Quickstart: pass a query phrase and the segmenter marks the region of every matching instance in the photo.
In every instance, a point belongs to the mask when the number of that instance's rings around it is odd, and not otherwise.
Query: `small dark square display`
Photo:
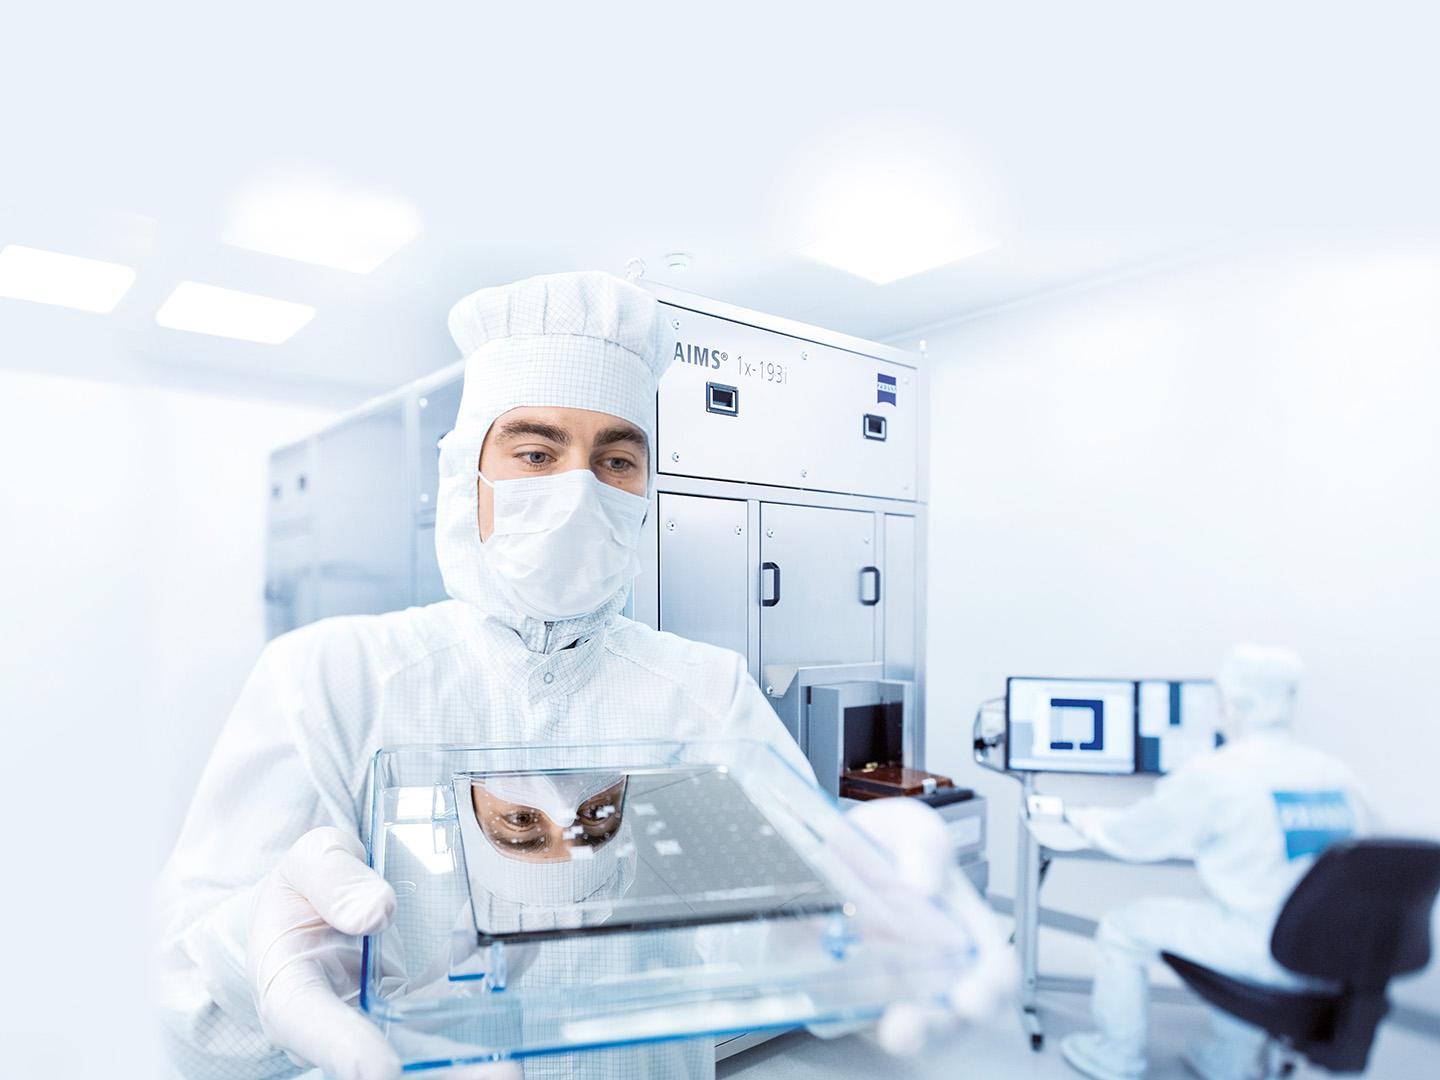
[[[708,412],[734,416],[738,414],[738,388],[731,386],[713,383],[706,383],[706,408]]]

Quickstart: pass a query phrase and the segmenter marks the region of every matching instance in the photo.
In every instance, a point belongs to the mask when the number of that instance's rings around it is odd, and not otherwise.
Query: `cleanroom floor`
[[[961,1030],[916,1058],[895,1058],[884,1053],[870,1036],[862,1034],[822,1040],[802,1031],[791,1032],[718,1063],[716,1080],[838,1080],[881,1077],[923,1080],[991,1080],[1075,1080],[1079,1075],[1062,1060],[1058,1043],[1065,1034],[1089,1028],[1088,996],[1072,992],[1042,991],[1039,1008],[1047,1039],[1041,1052],[1031,1051],[1015,1010],[1009,1009],[989,1025]],[[1184,1046],[1207,1033],[1206,1009],[1197,1002],[1152,1001],[1149,1080],[1195,1080],[1179,1058]],[[1382,1027],[1365,1076],[1375,1080],[1415,1080],[1438,1075],[1434,1064],[1440,1056],[1440,1039],[1389,1022]],[[1094,970],[1094,946],[1090,939],[1045,928],[1041,938],[1042,973],[1084,977]],[[1332,1075],[1304,1065],[1296,1074],[1297,1080],[1316,1080]],[[1157,983],[1178,988],[1178,981],[1166,970],[1157,973]]]
[[[868,1035],[854,1035],[822,1041],[803,1031],[792,1032],[719,1063],[716,1076],[725,1080],[836,1080],[840,1078],[904,1077],[919,1080],[952,1080],[1001,1078],[1022,1080],[1075,1080],[1079,1075],[1065,1064],[1058,1049],[1058,1037],[1088,1027],[1088,998],[1074,993],[1046,992],[1040,996],[1048,1040],[1041,1052],[1032,1052],[1015,1016],[1008,1016],[985,1028],[972,1028],[929,1048],[920,1058],[888,1057]],[[1185,1044],[1206,1032],[1205,1011],[1200,1005],[1159,1003],[1153,1005],[1150,1080],[1195,1080],[1178,1058]],[[1416,1080],[1433,1075],[1440,1041],[1390,1023],[1381,1030],[1366,1076],[1376,1080]],[[1295,1077],[1310,1080],[1331,1075],[1303,1066]]]

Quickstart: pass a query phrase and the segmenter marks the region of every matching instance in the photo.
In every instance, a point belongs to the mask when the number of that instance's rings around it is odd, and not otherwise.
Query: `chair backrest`
[[[1271,940],[1272,953],[1278,962],[1297,973],[1335,981],[1359,990],[1382,990],[1392,977],[1421,969],[1429,962],[1431,911],[1440,887],[1440,843],[1408,839],[1367,839],[1334,843],[1325,850],[1295,888],[1279,915]]]

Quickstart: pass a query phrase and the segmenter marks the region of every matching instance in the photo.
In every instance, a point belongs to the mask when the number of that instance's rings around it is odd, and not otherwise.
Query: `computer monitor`
[[[1139,681],[1137,689],[1138,717],[1137,772],[1158,774],[1171,772],[1191,756],[1211,750],[1223,741],[1220,731],[1220,698],[1215,682],[1208,680],[1169,680],[1148,679]]]
[[[1136,769],[1136,684],[1133,680],[1073,679],[1014,677],[1007,679],[1006,704],[1006,766],[1007,770],[1107,774],[1133,774]]]

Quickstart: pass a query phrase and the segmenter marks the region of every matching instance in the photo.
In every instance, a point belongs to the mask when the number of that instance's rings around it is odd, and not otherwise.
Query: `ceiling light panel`
[[[420,216],[408,202],[388,196],[358,191],[324,180],[302,180],[259,184],[242,195],[231,208],[222,230],[222,240],[232,246],[359,274],[373,272],[420,233]]]
[[[774,201],[777,223],[792,252],[883,286],[972,257],[995,248],[1007,231],[1007,215],[985,169],[943,132],[887,113],[858,116],[798,147],[784,165]]]
[[[853,173],[830,179],[818,193],[809,216],[809,240],[799,248],[799,254],[882,286],[980,253],[996,246],[993,240],[969,223],[956,206],[956,196],[939,183],[925,184],[907,170],[879,170],[868,175]]]
[[[187,281],[177,286],[156,314],[156,323],[163,327],[271,345],[282,344],[314,318],[316,310],[311,306],[195,282]]]
[[[128,266],[17,245],[9,245],[0,250],[0,296],[103,314],[111,312],[135,281],[136,271]]]
[[[848,226],[804,247],[799,251],[805,257],[854,275],[878,285],[884,285],[991,250],[997,245],[982,236],[961,237],[931,234],[923,229],[904,232],[881,228]]]

